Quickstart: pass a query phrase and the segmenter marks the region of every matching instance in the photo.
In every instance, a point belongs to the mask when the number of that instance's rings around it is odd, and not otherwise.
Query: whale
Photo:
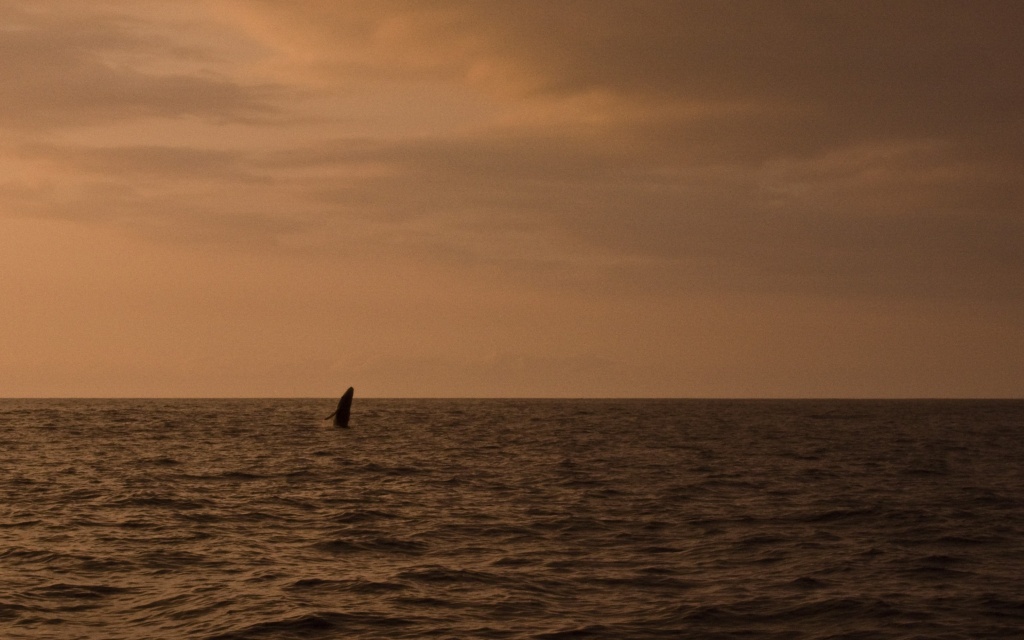
[[[339,400],[337,408],[335,412],[323,419],[326,420],[334,418],[333,423],[334,427],[347,428],[349,422],[351,406],[354,393],[354,387],[349,387]]]

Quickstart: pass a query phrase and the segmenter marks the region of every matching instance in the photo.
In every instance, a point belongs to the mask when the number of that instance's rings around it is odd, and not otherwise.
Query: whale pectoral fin
[[[325,418],[324,419],[324,420],[328,420],[335,416],[337,413],[337,411],[334,412]]]

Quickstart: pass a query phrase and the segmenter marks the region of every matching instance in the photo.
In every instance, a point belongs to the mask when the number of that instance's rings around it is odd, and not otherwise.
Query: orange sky
[[[1022,397],[1024,389],[1024,48],[1024,4],[998,1],[785,2],[577,0],[516,2],[359,0],[198,0],[191,2],[8,0],[0,12],[0,396],[334,396],[351,384],[361,396],[725,396]]]

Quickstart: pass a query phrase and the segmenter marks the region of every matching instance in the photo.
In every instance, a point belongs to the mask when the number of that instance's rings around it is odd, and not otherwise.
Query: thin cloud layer
[[[636,109],[644,106],[714,135],[718,145],[727,128],[739,128],[753,146],[770,155],[879,138],[975,138],[1021,122],[1020,105],[1024,90],[1014,80],[1023,58],[1016,27],[1024,16],[1024,9],[1010,2],[815,3],[677,2],[642,0],[633,2],[600,1],[549,3],[529,1],[512,4],[464,2],[310,2],[295,6],[266,2],[236,3],[236,10],[255,17],[256,31],[294,54],[296,41],[308,43],[299,59],[343,78],[359,73],[458,79],[507,96],[571,97],[602,91]],[[649,123],[660,131],[668,123],[654,118]]]
[[[0,54],[5,62],[0,68],[0,126],[9,130],[59,128],[139,118],[175,118],[195,116],[229,120],[265,119],[275,112],[273,87],[254,85],[198,69],[195,63],[210,54],[201,47],[171,43],[165,34],[148,28],[149,24],[136,16],[100,9],[88,10],[77,3],[43,2],[22,4],[9,3],[0,14]]]

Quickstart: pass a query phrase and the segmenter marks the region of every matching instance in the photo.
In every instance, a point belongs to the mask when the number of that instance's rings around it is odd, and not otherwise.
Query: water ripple
[[[1018,638],[1024,623],[1018,568],[1024,565],[1024,402],[362,400],[345,432],[323,426],[330,400],[0,400],[0,628],[5,638],[79,638],[85,640],[295,638],[938,638]]]

